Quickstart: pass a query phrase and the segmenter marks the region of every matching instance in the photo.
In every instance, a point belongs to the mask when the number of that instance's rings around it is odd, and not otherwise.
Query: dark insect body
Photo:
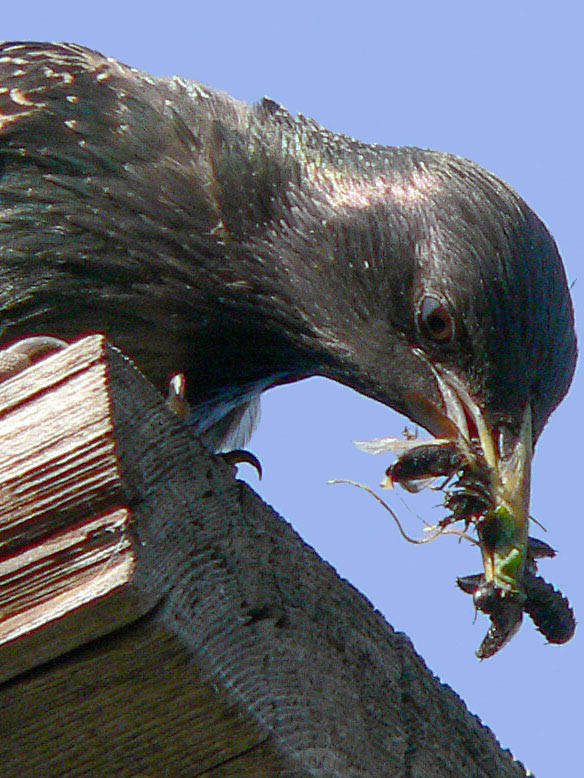
[[[536,573],[538,559],[555,556],[555,551],[545,542],[529,537],[525,557],[525,566],[519,586],[502,586],[495,580],[486,580],[484,573],[457,578],[458,586],[465,592],[472,595],[475,608],[491,618],[491,625],[477,652],[480,659],[491,657],[509,641],[520,627],[524,611],[528,614],[537,628],[550,643],[565,643],[573,636],[576,625],[574,615],[567,599]],[[424,443],[406,450],[386,472],[386,478],[411,490],[411,482],[444,476],[447,482],[456,474],[457,479],[453,487],[445,492],[444,506],[450,513],[439,524],[444,528],[454,522],[461,521],[476,528],[482,551],[494,558],[499,547],[505,544],[506,524],[494,508],[487,467],[479,458],[475,461],[462,452],[458,444],[453,441],[440,443]],[[505,578],[504,567],[500,577]]]
[[[459,477],[453,487],[445,492],[444,506],[451,514],[440,522],[444,526],[457,521],[464,521],[467,527],[471,524],[479,524],[482,519],[492,508],[492,497],[486,469],[467,462],[462,468]]]
[[[550,643],[561,644],[570,640],[574,633],[576,625],[574,614],[568,600],[550,584],[542,578],[527,571],[524,578],[525,591],[527,596],[524,606],[524,610],[531,618],[537,628]]]
[[[418,446],[406,452],[391,466],[387,469],[386,474],[393,482],[402,483],[417,479],[424,479],[443,476],[449,478],[458,470],[464,461],[464,456],[455,442],[440,445],[432,444]]]
[[[467,525],[473,522],[487,510],[487,505],[483,496],[479,494],[470,493],[463,490],[450,491],[445,495],[444,506],[451,514],[441,522],[444,525],[458,521],[464,521]]]
[[[534,538],[528,538],[524,570],[519,581],[520,585],[509,588],[501,587],[492,580],[486,580],[484,574],[458,579],[458,584],[462,590],[472,595],[475,608],[490,617],[491,625],[477,652],[477,656],[482,659],[491,657],[510,640],[520,627],[523,612],[528,614],[537,628],[549,642],[557,644],[566,642],[573,636],[575,628],[574,614],[567,599],[550,584],[536,574],[538,559],[555,556],[555,551],[544,542]],[[483,515],[461,517],[468,523],[474,520],[482,551],[495,557],[497,548],[503,541],[501,535],[505,530],[495,511],[490,510]]]
[[[491,582],[486,582],[482,573],[457,578],[457,584],[462,591],[473,596],[475,607],[491,617],[492,624],[477,653],[480,659],[490,657],[511,638],[520,624],[522,611],[528,614],[537,628],[550,643],[561,644],[570,640],[574,633],[576,624],[573,611],[567,599],[549,583],[535,573],[535,559],[554,556],[555,552],[543,542],[529,537],[528,552],[528,566],[523,575],[524,594],[516,593],[504,593],[494,587]]]

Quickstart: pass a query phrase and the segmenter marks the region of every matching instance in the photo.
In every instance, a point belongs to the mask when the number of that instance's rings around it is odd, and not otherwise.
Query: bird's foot
[[[258,458],[249,451],[241,449],[237,449],[218,455],[221,456],[227,464],[235,468],[241,463],[245,463],[249,464],[256,469],[260,481],[263,473],[261,464]]]
[[[0,350],[0,381],[5,380],[20,372],[49,354],[66,347],[68,343],[58,338],[47,336],[32,336],[18,341],[10,346]]]
[[[166,403],[167,408],[184,421],[188,416],[190,411],[190,407],[186,397],[186,380],[184,374],[178,373],[170,380],[167,394]],[[236,449],[228,452],[219,454],[228,465],[235,468],[240,464],[245,463],[254,467],[261,481],[263,472],[261,464],[257,457],[249,451],[241,449]]]

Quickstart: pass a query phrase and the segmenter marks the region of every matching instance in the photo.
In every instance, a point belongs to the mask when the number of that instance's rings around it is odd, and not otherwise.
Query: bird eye
[[[453,339],[455,331],[454,320],[447,306],[439,299],[433,296],[426,295],[422,298],[418,306],[417,321],[419,329],[423,335],[437,343],[443,344],[450,343]]]

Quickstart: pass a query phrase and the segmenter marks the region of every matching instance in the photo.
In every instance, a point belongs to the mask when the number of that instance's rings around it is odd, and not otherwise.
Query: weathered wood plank
[[[74,648],[92,638],[111,631],[137,617],[135,605],[129,609],[120,589],[131,582],[136,558],[133,542],[128,530],[129,512],[122,508],[81,522],[72,529],[55,534],[39,543],[0,561],[0,680],[4,680]]]
[[[153,605],[153,596],[137,597],[132,585],[136,559],[135,546],[129,527],[130,511],[123,505],[124,497],[117,457],[108,380],[109,365],[104,337],[91,335],[0,383],[0,681],[37,665],[139,617]]]
[[[0,774],[18,776],[88,776],[92,778],[145,775],[184,778],[214,773],[222,765],[266,741],[271,736],[246,718],[237,703],[217,687],[202,681],[196,666],[175,638],[153,619],[146,619],[53,664],[47,672],[37,672],[3,688],[0,733]],[[258,776],[279,776],[278,765],[270,755],[271,772],[257,772]],[[242,770],[237,776],[252,775]]]
[[[122,499],[107,383],[107,364],[104,353],[105,341],[100,335],[82,340],[53,355],[0,384],[0,554],[4,555],[10,551],[41,538]]]
[[[124,501],[132,516],[130,530],[135,557],[130,584],[119,588],[123,599],[103,598],[113,626],[119,626],[126,596],[151,605],[146,616],[0,686],[0,775],[45,776],[207,776],[213,778],[264,776],[343,778],[442,778],[446,775],[464,778],[525,778],[525,771],[447,688],[432,676],[405,636],[394,632],[364,597],[336,575],[299,537],[219,460],[208,453],[181,422],[169,414],[158,394],[117,351],[107,348],[108,383]],[[90,608],[79,608],[72,614],[81,633],[94,618]]]

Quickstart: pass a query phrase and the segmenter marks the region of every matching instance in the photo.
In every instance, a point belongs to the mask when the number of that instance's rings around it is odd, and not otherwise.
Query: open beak
[[[524,413],[518,437],[514,441],[509,455],[505,457],[497,449],[495,464],[492,470],[491,481],[495,507],[491,515],[487,517],[483,532],[479,531],[482,542],[483,563],[486,581],[494,581],[495,587],[523,593],[523,574],[525,566],[529,529],[529,512],[532,445],[531,408],[528,406]]]
[[[530,481],[532,449],[531,407],[526,407],[517,438],[509,439],[509,432],[491,428],[482,410],[455,375],[431,364],[443,401],[443,409],[438,409],[421,398],[410,398],[412,415],[436,437],[456,440],[469,462],[474,463],[483,472],[487,471],[487,479],[490,486],[492,508],[481,521],[478,529],[483,558],[485,582],[490,583],[498,590],[522,596],[529,526]]]

